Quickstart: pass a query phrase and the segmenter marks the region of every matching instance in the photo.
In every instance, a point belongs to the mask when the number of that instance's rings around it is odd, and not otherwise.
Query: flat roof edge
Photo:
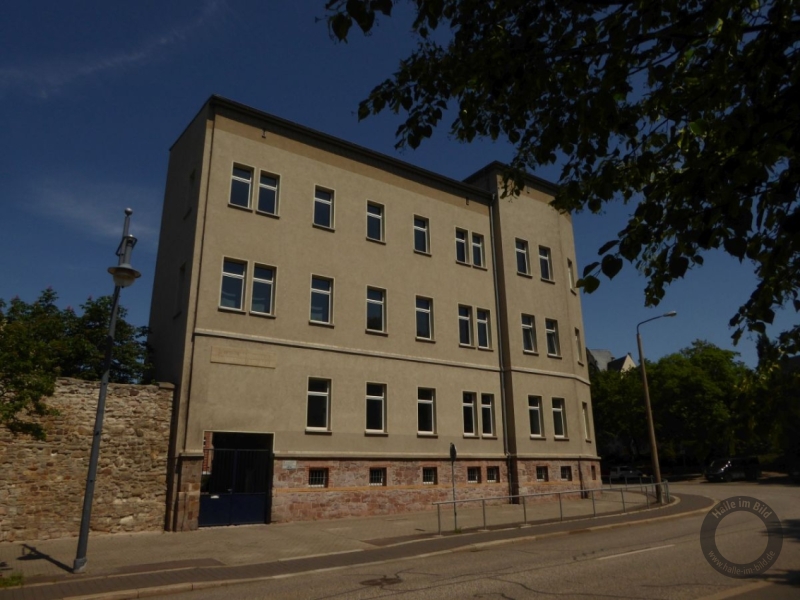
[[[499,161],[494,161],[465,178],[464,181],[468,182],[485,174],[492,171],[507,171],[510,167],[506,164]],[[558,192],[559,188],[558,184],[534,175],[526,171],[525,178],[533,184],[554,194]]]

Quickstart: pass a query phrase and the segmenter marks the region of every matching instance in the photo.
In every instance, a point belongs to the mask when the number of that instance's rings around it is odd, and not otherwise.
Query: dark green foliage
[[[627,260],[648,278],[644,299],[651,307],[663,299],[665,286],[703,263],[703,253],[717,248],[753,265],[760,283],[730,321],[736,342],[745,331],[763,332],[779,306],[791,306],[800,311],[800,103],[800,12],[795,1],[679,0],[572,2],[550,0],[409,0],[415,15],[412,27],[418,46],[391,77],[377,86],[359,106],[360,119],[387,110],[405,115],[397,131],[398,146],[417,147],[450,114],[449,134],[466,143],[478,137],[509,140],[517,149],[507,179],[511,193],[521,184],[523,171],[565,159],[555,206],[561,210],[602,212],[605,203],[616,199],[636,205],[633,215],[618,237],[599,249],[602,261],[589,266],[579,284],[589,293],[598,287],[600,272],[611,279]],[[345,42],[353,24],[370,34],[381,15],[388,16],[399,0],[328,0],[325,4],[331,36]],[[777,336],[781,349],[790,354],[800,351],[800,324]]]
[[[54,412],[42,400],[53,394],[56,377],[61,376],[90,380],[100,380],[111,308],[111,297],[90,298],[81,307],[84,313],[79,316],[70,308],[62,310],[56,306],[57,294],[49,288],[34,303],[27,303],[16,297],[7,303],[0,298],[0,426],[6,426],[11,432],[27,434],[43,440],[45,433],[37,418]],[[148,368],[147,359],[146,328],[132,326],[124,320],[126,312],[121,306],[117,323],[110,382],[129,383],[142,381]]]

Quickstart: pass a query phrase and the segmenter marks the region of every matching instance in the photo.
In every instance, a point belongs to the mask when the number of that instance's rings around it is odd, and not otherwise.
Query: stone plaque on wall
[[[282,468],[285,470],[296,470],[297,468],[297,464],[296,460],[284,460],[282,463]]]

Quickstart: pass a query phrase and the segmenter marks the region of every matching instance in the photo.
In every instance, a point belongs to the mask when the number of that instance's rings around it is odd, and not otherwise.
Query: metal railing
[[[622,508],[621,512],[625,514],[628,510],[625,493],[633,493],[644,497],[644,504],[646,508],[650,508],[651,504],[655,504],[657,496],[656,490],[657,486],[662,486],[662,496],[665,504],[671,503],[668,481],[663,481],[659,484],[651,483],[627,484],[623,487],[603,487],[591,489],[581,489],[502,496],[441,501],[433,503],[437,509],[438,535],[442,534],[442,506],[452,505],[454,509],[454,531],[459,531],[456,506],[481,503],[483,524],[483,530],[487,530],[486,503],[504,501],[503,506],[512,505],[515,498],[522,507],[524,525],[528,525],[528,511],[527,500],[549,496],[557,496],[559,507],[559,521],[564,521],[564,510],[563,495],[576,495],[583,499],[591,499],[592,505],[591,519],[597,517],[597,509],[596,494],[600,495],[619,492]],[[651,503],[651,494],[654,499]],[[607,512],[603,514],[614,514]]]

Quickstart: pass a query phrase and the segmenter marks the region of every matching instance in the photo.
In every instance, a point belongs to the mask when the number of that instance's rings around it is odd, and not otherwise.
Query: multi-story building
[[[487,497],[589,487],[599,478],[579,298],[575,286],[575,256],[571,218],[550,208],[554,185],[531,176],[518,196],[502,197],[502,164],[492,163],[462,183],[214,95],[171,147],[150,321],[157,379],[176,383],[167,527],[185,529],[207,524],[296,520],[425,509],[451,495],[450,444],[458,449],[454,470],[458,497]]]

